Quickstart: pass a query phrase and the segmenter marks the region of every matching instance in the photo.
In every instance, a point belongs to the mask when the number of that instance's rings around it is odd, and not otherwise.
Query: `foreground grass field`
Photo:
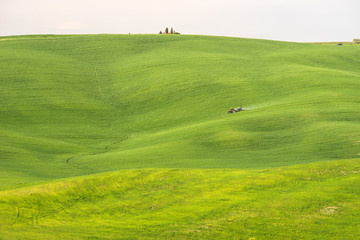
[[[356,239],[359,226],[359,202],[360,108],[360,45],[307,44],[221,37],[170,35],[103,35],[0,37],[0,239],[163,239]],[[245,111],[234,114],[226,114],[228,108],[244,106]]]
[[[102,174],[34,187],[2,192],[0,196],[0,209],[1,239],[49,239],[337,239],[359,239],[358,233],[360,214],[360,191],[359,187],[360,163],[354,160],[340,161],[311,164],[267,170],[179,170],[173,169],[131,170]]]

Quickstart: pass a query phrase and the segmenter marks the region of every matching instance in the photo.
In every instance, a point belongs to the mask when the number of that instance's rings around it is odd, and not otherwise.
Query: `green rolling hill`
[[[25,239],[153,239],[157,237],[175,239],[321,239],[316,236],[335,239],[355,239],[360,217],[357,213],[359,192],[354,186],[359,183],[360,127],[360,46],[354,44],[338,45],[308,44],[237,38],[176,35],[95,35],[59,36],[36,36],[0,37],[0,232],[4,239],[21,239],[19,232],[25,233]],[[227,109],[242,105],[245,111],[227,115]]]

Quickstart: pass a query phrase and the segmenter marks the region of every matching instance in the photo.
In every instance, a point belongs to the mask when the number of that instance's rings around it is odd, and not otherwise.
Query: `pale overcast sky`
[[[149,0],[34,0],[0,0],[0,36],[35,34],[61,34],[134,33],[156,33],[168,26],[184,34],[215,35],[303,42],[330,41],[350,41],[354,38],[360,38],[360,0]]]

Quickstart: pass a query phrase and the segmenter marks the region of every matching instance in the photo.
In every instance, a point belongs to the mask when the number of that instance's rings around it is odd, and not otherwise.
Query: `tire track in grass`
[[[101,89],[98,76],[97,72],[95,67],[93,65],[93,69],[97,83],[98,91],[100,94],[102,98],[102,99],[106,99]]]
[[[119,140],[118,140],[109,144],[105,146],[104,150],[100,151],[101,152],[96,152],[80,155],[74,156],[67,158],[66,163],[69,164],[71,160],[76,159],[74,158],[79,158],[87,156],[92,156],[100,154],[103,154],[109,152],[109,147],[113,145],[117,144],[128,139],[128,137],[126,137]]]
[[[104,150],[100,151],[101,152],[96,152],[80,155],[74,156],[67,158],[66,163],[69,164],[71,160],[76,159],[74,158],[79,158],[87,156],[92,156],[109,152],[109,147],[113,145],[117,144],[123,141],[128,139],[127,135],[126,137],[111,143],[105,146]],[[105,100],[111,105],[115,107],[117,107],[107,99],[104,95],[101,88],[99,79],[95,66],[93,66],[93,69],[97,83],[98,91],[103,99]],[[110,121],[108,125],[110,129],[111,127],[112,121],[111,123]],[[114,120],[113,122],[115,122]]]

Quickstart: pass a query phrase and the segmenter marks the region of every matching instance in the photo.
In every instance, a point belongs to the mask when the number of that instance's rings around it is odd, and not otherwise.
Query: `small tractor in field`
[[[243,111],[243,109],[241,105],[240,107],[236,108],[229,108],[231,109],[227,111],[228,114],[238,112]]]

